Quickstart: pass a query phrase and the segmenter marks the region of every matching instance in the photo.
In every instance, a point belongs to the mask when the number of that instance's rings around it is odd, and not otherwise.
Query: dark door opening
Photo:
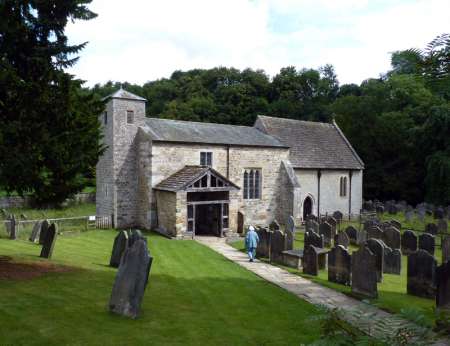
[[[312,200],[309,196],[305,198],[303,205],[303,220],[306,220],[307,216],[312,214]]]
[[[195,235],[211,235],[220,237],[222,234],[222,216],[222,204],[201,204],[195,206]]]

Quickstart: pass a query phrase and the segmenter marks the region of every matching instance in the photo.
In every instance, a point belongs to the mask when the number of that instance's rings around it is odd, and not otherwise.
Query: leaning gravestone
[[[259,241],[258,245],[256,249],[256,255],[259,257],[269,257],[269,234],[265,228],[260,228],[257,230],[258,238],[259,236]]]
[[[417,237],[414,232],[410,230],[407,230],[402,234],[401,239],[401,244],[402,252],[404,255],[408,255],[416,251],[417,251],[418,241]]]
[[[433,256],[434,256],[435,250],[435,238],[432,234],[424,233],[419,236],[418,243],[418,248],[421,249],[425,250]]]
[[[348,226],[345,230],[345,232],[347,235],[351,244],[357,244],[357,234],[358,232],[356,228],[352,226]]]
[[[318,250],[315,246],[310,245],[305,248],[303,255],[302,266],[303,264],[303,273],[305,274],[317,276],[318,274],[319,269],[318,256]]]
[[[435,278],[437,262],[431,254],[424,250],[420,249],[418,251],[408,256],[407,273],[407,293],[413,295],[426,298],[434,298],[436,293]]]
[[[284,234],[280,231],[276,230],[272,233],[271,238],[271,253],[270,257],[271,261],[280,262],[282,261],[282,256],[283,258],[282,252],[285,251],[285,238]]]
[[[383,244],[380,240],[371,238],[367,240],[365,244],[375,256],[376,260],[376,273],[377,281],[380,282],[382,281],[382,277],[384,261],[384,248]]]
[[[363,246],[357,251],[352,253],[351,276],[352,274],[351,287],[352,292],[370,298],[377,298],[377,286],[376,263],[376,259],[374,254],[368,248]]]
[[[272,231],[280,230],[280,226],[278,222],[276,221],[278,220],[273,220],[270,224],[269,226],[269,230]]]
[[[399,249],[392,249],[389,247],[385,247],[384,250],[384,263],[383,272],[389,274],[393,274],[400,275],[401,273],[401,257],[402,255]]]
[[[350,285],[351,279],[351,256],[347,250],[341,245],[338,245],[332,248],[328,254],[328,281],[337,283],[345,285]]]
[[[348,248],[350,243],[349,237],[347,236],[346,232],[340,232],[334,236],[334,244],[335,246],[340,245],[344,247],[344,248]]]
[[[425,232],[430,234],[435,235],[438,233],[438,229],[437,225],[433,223],[428,223],[430,224],[427,224],[425,228]]]
[[[317,248],[324,248],[324,241],[323,236],[322,236],[315,232],[309,231],[307,232],[305,232],[304,243],[304,249],[305,249],[310,245],[311,245]]]
[[[436,306],[438,310],[445,310],[450,312],[450,262],[447,262],[437,267],[436,276],[436,285],[437,289],[436,300]]]
[[[42,225],[42,221],[37,221],[34,225],[30,236],[28,240],[34,243],[38,241],[39,239],[40,234]]]
[[[119,268],[121,258],[123,254],[128,246],[128,233],[125,231],[120,231],[116,236],[114,240],[111,257],[110,260],[110,266],[115,268]]]
[[[39,243],[40,245],[44,244],[44,241],[46,237],[47,232],[49,227],[49,223],[48,220],[44,220],[41,225],[41,228],[39,236]]]
[[[399,249],[401,245],[401,235],[400,231],[396,228],[392,226],[388,228],[383,232],[383,240],[385,244],[389,247],[393,249]]]
[[[370,238],[374,239],[378,239],[382,240],[383,238],[383,231],[380,227],[374,226],[375,227],[371,227],[368,231],[368,236],[369,240]]]
[[[438,233],[443,234],[447,233],[448,225],[448,224],[446,220],[442,218],[443,219],[439,219],[437,225]]]
[[[319,225],[319,234],[323,236],[324,240],[325,246],[330,247],[332,242],[333,234],[331,225],[326,222],[324,222]]]
[[[40,257],[46,258],[50,259],[52,255],[57,236],[57,229],[56,224],[52,223],[48,228],[44,241],[40,255]]]
[[[142,238],[144,238],[141,231],[136,229],[134,229],[128,232],[128,246],[130,247],[138,240]]]
[[[339,222],[341,222],[343,218],[343,213],[339,211],[335,211],[333,214],[333,218],[337,220]]]
[[[153,258],[150,255],[147,248],[147,243],[145,238],[140,238],[135,241],[131,247],[128,247],[122,257],[119,268],[116,275],[109,304],[110,311],[127,317],[136,318],[139,314],[140,307],[149,276],[151,266]]]
[[[444,263],[448,261],[450,261],[450,235],[446,236],[445,235],[442,239],[442,245],[441,243],[442,251],[442,263]]]

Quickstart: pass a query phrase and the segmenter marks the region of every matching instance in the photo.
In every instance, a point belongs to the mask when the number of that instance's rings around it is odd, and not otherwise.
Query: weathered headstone
[[[308,220],[306,224],[306,231],[312,231],[314,232],[319,233],[319,224],[314,220]]]
[[[260,228],[257,230],[258,238],[259,236],[259,241],[258,245],[256,249],[256,255],[259,257],[269,257],[269,232],[266,231],[268,230],[264,228]]]
[[[445,310],[450,312],[450,262],[447,262],[437,267],[436,276],[436,285],[437,289],[436,296],[436,306],[439,311]]]
[[[114,240],[111,257],[110,260],[110,266],[113,267],[117,268],[119,267],[121,258],[123,254],[128,246],[128,233],[125,231],[120,231],[116,236]]]
[[[53,251],[57,236],[57,229],[56,224],[52,223],[48,228],[46,234],[43,245],[41,250],[40,257],[51,259]]]
[[[385,244],[389,247],[393,249],[399,249],[401,245],[401,235],[400,231],[396,228],[392,226],[388,228],[383,232],[383,240]]]
[[[421,249],[425,250],[433,256],[434,256],[435,248],[435,236],[432,235],[427,233],[424,233],[419,236],[418,241],[418,248]]]
[[[376,209],[376,213],[379,214],[383,214],[385,210],[384,206],[382,205],[377,205],[375,211]]]
[[[137,229],[134,229],[128,232],[128,245],[129,247],[133,246],[134,242],[142,238],[144,238],[141,231]]]
[[[382,281],[382,277],[384,261],[384,247],[382,241],[375,239],[371,238],[366,241],[366,245],[375,256],[376,260],[376,273],[377,281],[380,282]]]
[[[396,229],[401,230],[402,225],[401,224],[399,221],[395,220],[391,220],[390,223],[390,224],[396,228]]]
[[[434,298],[436,292],[435,279],[437,262],[431,254],[424,250],[420,249],[418,251],[408,256],[407,271],[407,293],[409,294],[426,298]]]
[[[17,239],[18,235],[18,232],[17,221],[15,217],[15,215],[11,215],[8,220],[9,222],[9,238],[13,240]]]
[[[304,246],[305,250],[309,245],[311,245],[318,248],[323,248],[324,246],[324,241],[323,236],[322,236],[315,232],[309,231],[310,232],[305,232],[304,241]]]
[[[340,245],[344,247],[344,248],[348,248],[350,244],[350,242],[349,238],[346,233],[347,232],[340,232],[334,236],[334,244],[335,246]]]
[[[445,214],[445,212],[443,208],[441,207],[439,207],[434,210],[434,214],[433,215],[435,219],[440,219],[444,218]]]
[[[333,234],[331,225],[326,222],[322,222],[319,226],[319,234],[323,236],[325,246],[330,247],[333,238]]]
[[[443,219],[439,219],[437,225],[438,233],[443,234],[448,233],[447,230],[448,228],[448,224],[446,220],[442,218]]]
[[[44,241],[46,237],[49,226],[49,224],[48,220],[44,220],[41,225],[41,230],[39,236],[39,243],[40,245],[44,244]]]
[[[418,246],[418,241],[417,237],[414,232],[410,230],[405,230],[401,237],[401,244],[402,252],[404,255],[408,255],[416,251]]]
[[[38,241],[39,239],[40,234],[42,225],[42,221],[37,221],[34,225],[32,231],[30,235],[29,240],[30,241],[34,243]]]
[[[284,234],[280,231],[279,230],[275,230],[271,235],[271,254],[270,259],[273,261],[277,262],[281,262],[283,257],[282,252],[285,251],[285,238]]]
[[[147,248],[147,243],[145,238],[140,238],[135,241],[131,247],[128,247],[122,257],[119,268],[116,275],[109,304],[109,308],[111,312],[126,316],[134,319],[139,315],[140,307],[149,276],[151,266],[153,258],[150,255]]]
[[[303,273],[305,274],[317,276],[318,274],[319,269],[318,258],[318,250],[315,246],[310,245],[305,248],[303,255],[302,266],[303,264]]]
[[[438,228],[436,224],[432,223],[428,223],[425,228],[425,232],[430,234],[435,235],[438,233]]]
[[[287,231],[285,234],[285,246],[284,251],[289,250],[293,250],[294,246],[294,239],[295,233],[293,232]]]
[[[382,240],[383,238],[383,231],[380,227],[374,226],[375,227],[371,227],[368,231],[368,236],[369,240],[370,238],[374,239],[378,239]]]
[[[402,255],[399,249],[392,249],[389,247],[385,247],[384,250],[384,264],[383,271],[384,273],[400,275],[401,271],[401,257]]]
[[[351,244],[357,244],[357,235],[358,231],[355,227],[351,226],[348,226],[345,230],[345,232],[347,235]]]
[[[362,230],[357,233],[357,245],[359,245],[363,244],[367,241],[368,237],[368,235],[366,231],[364,230]]]
[[[351,269],[352,278],[351,282],[352,292],[370,298],[377,298],[378,295],[377,290],[376,259],[375,255],[371,252],[369,248],[363,246],[357,251],[352,253],[352,260]]]
[[[325,221],[331,225],[332,229],[332,232],[333,238],[337,231],[337,226],[338,222],[334,217],[328,216]]]
[[[341,222],[343,218],[343,213],[340,211],[336,211],[334,212],[333,213],[333,218],[334,218],[339,222]]]
[[[269,230],[272,231],[280,230],[280,226],[278,222],[276,221],[278,220],[273,220],[269,225]]]
[[[291,216],[290,215],[287,219],[286,224],[286,232],[296,233],[295,232],[295,221],[293,217]]]
[[[341,245],[338,245],[332,248],[328,254],[328,281],[329,281],[345,285],[350,285],[351,279],[351,256],[347,250]]]
[[[444,263],[448,261],[450,261],[450,235],[449,235],[442,237],[442,245],[441,243],[442,251],[442,263]]]

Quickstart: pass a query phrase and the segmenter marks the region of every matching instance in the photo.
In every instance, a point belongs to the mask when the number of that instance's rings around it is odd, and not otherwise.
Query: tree
[[[82,189],[85,176],[95,165],[102,150],[99,143],[100,135],[99,123],[97,117],[104,108],[103,103],[89,92],[81,88],[82,82],[64,71],[66,67],[72,66],[79,59],[76,55],[86,44],[68,45],[64,30],[68,20],[88,20],[97,16],[86,7],[92,0],[4,0],[0,4],[0,96],[0,187],[9,192],[15,191],[22,195],[29,192],[38,204],[58,204]]]

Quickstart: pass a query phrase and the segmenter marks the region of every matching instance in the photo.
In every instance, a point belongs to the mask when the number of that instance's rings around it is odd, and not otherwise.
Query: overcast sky
[[[67,25],[67,33],[71,43],[90,42],[81,53],[79,63],[69,71],[92,85],[110,80],[143,84],[148,81],[170,76],[173,71],[222,66],[240,68],[263,69],[272,77],[283,67],[292,65],[298,68],[316,68],[328,63],[335,67],[340,83],[359,83],[366,78],[378,76],[390,68],[390,52],[413,47],[422,48],[437,35],[450,31],[450,0],[125,0],[94,0],[89,7],[99,15],[95,20]]]

